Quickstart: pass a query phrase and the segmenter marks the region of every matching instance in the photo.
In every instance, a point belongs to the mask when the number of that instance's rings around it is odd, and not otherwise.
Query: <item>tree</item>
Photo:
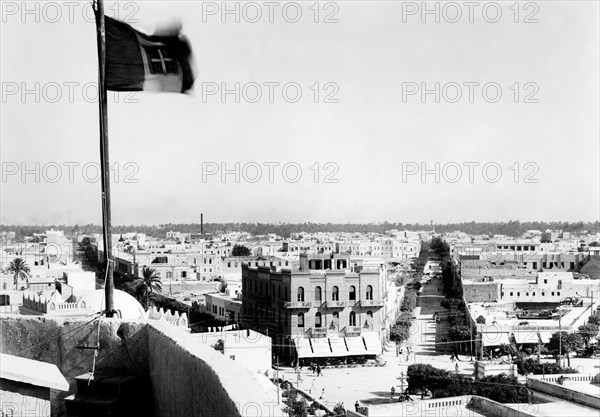
[[[586,349],[588,346],[590,341],[598,335],[599,326],[597,324],[589,323],[578,327],[578,332],[581,336],[585,344]]]
[[[14,282],[15,290],[18,290],[18,283],[19,279],[25,279],[27,282],[27,286],[29,286],[28,278],[29,278],[30,269],[26,262],[21,258],[16,258],[11,262],[5,272],[14,273]]]
[[[287,399],[284,401],[285,406],[282,411],[286,412],[290,417],[308,417],[308,406],[307,402],[303,397],[299,395],[298,391],[294,389],[290,389],[286,391],[287,395]]]
[[[155,269],[147,267],[143,267],[142,274],[141,278],[136,279],[135,284],[135,292],[145,309],[149,308],[148,307],[148,301],[151,295],[156,292],[158,293],[162,292],[162,284],[160,278]]]
[[[568,367],[570,367],[570,360],[569,353],[581,350],[584,346],[584,341],[580,333],[569,333],[565,331],[553,333],[547,345],[548,350],[556,356],[562,354],[566,354]]]
[[[243,245],[237,244],[235,244],[232,249],[232,256],[250,256],[251,252],[249,248]]]

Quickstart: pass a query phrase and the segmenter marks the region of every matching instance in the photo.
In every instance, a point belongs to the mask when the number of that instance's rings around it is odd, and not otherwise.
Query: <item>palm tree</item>
[[[30,271],[30,269],[26,262],[21,258],[16,258],[11,262],[5,272],[10,272],[14,274],[14,282],[15,290],[18,290],[18,279],[25,279],[27,282],[27,286],[29,286],[28,280]]]
[[[135,285],[135,290],[138,297],[146,310],[148,307],[148,301],[152,293],[156,292],[158,293],[162,292],[162,284],[160,278],[155,269],[144,266],[142,272],[142,277],[137,279]]]

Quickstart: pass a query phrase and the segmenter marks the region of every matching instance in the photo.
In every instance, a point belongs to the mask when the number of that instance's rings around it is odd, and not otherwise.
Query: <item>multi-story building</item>
[[[242,286],[243,302],[242,319],[245,325],[253,329],[267,334],[274,339],[275,353],[284,359],[362,356],[375,356],[382,351],[382,334],[385,270],[380,266],[351,266],[349,257],[331,254],[311,255],[301,254],[299,270],[273,267],[256,267],[242,266]]]

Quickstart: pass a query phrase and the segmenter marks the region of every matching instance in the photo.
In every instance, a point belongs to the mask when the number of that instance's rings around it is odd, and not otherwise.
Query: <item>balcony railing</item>
[[[323,328],[315,328],[311,329],[311,336],[315,338],[326,337],[327,333],[327,329]]]
[[[329,308],[341,308],[345,307],[346,302],[337,300],[336,301],[332,300],[328,300],[325,305]]]
[[[345,335],[348,337],[356,336],[360,336],[362,330],[360,326],[349,326],[345,328]]]
[[[311,308],[312,304],[312,302],[308,301],[290,301],[284,303],[285,308],[292,309],[300,309]]]
[[[383,300],[377,300],[379,299],[375,300],[360,300],[360,303],[362,307],[368,307],[383,306],[384,304]]]

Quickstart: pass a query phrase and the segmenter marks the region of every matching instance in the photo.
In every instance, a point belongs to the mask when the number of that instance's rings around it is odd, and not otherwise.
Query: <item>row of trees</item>
[[[415,394],[427,390],[431,392],[433,398],[437,398],[467,395],[478,395],[502,403],[521,403],[528,402],[528,393],[526,388],[518,382],[516,377],[511,377],[505,374],[484,377],[477,381],[460,375],[454,374],[447,370],[436,368],[428,364],[415,364],[408,366],[407,374],[408,378],[408,391]]]
[[[416,306],[417,302],[417,290],[414,288],[407,288],[403,298],[400,310],[401,312],[397,319],[395,324],[392,327],[390,331],[390,339],[398,344],[409,339],[410,333],[410,329],[412,318],[412,312]]]
[[[382,233],[387,230],[394,229],[415,231],[430,230],[431,224],[391,222],[385,222],[376,223],[314,223],[310,222],[302,223],[208,223],[204,224],[204,232],[213,233],[217,231],[229,231],[246,232],[256,235],[264,235],[272,233],[288,238],[292,233],[339,232]],[[506,222],[470,222],[443,224],[436,224],[435,228],[437,233],[449,233],[458,230],[472,235],[491,234],[500,234],[516,237],[520,236],[528,230],[544,230],[549,229],[575,233],[586,231],[593,234],[600,231],[600,222],[522,222],[513,220]],[[3,230],[15,232],[17,241],[22,241],[26,236],[30,236],[34,233],[44,233],[47,229],[52,228],[63,230],[70,236],[85,234],[101,233],[101,226],[92,224],[71,226],[63,225],[2,225]],[[156,237],[164,237],[167,231],[171,230],[186,233],[198,233],[201,225],[197,223],[178,224],[168,223],[157,225],[130,225],[112,226],[113,233],[122,233],[137,232]]]

